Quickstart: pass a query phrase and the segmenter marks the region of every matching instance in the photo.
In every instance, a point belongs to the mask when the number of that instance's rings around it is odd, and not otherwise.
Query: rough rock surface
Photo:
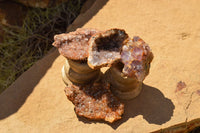
[[[91,36],[98,32],[97,30],[93,29],[84,29],[80,28],[76,30],[76,31],[68,33],[65,33],[57,35],[54,36],[54,43],[52,45],[58,48],[60,54],[69,59],[76,60],[82,60],[87,59],[88,55],[88,42]]]
[[[121,60],[124,65],[124,67],[122,71],[125,76],[132,77],[136,77],[140,82],[144,80],[144,78],[148,75],[151,61],[152,61],[153,57],[153,55],[148,44],[145,43],[140,37],[136,36],[131,40],[132,39],[127,39],[122,48],[121,56]]]
[[[112,29],[108,30],[104,31],[106,32],[101,32],[92,36],[89,42],[89,48],[88,65],[92,68],[94,69],[107,66],[111,66],[114,62],[121,59],[121,55],[120,55],[123,44],[123,43],[128,37],[128,36],[124,30],[118,29]]]
[[[121,119],[121,115],[123,114],[124,110],[124,105],[115,97],[113,95],[110,91],[110,86],[109,84],[95,83],[92,85],[83,86],[79,86],[71,85],[66,87],[65,92],[68,98],[75,106],[75,111],[79,116],[83,116],[90,119],[97,120],[103,120],[107,121],[111,123],[119,119]]]

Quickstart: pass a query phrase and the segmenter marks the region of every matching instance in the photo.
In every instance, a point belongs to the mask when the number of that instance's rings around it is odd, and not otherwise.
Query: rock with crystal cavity
[[[148,44],[145,43],[140,37],[136,36],[132,39],[127,39],[122,48],[121,59],[121,60],[124,65],[123,69],[122,71],[125,76],[132,77],[136,77],[139,81],[143,81],[146,76],[147,76],[149,72],[150,64],[153,58],[153,55]]]
[[[123,44],[124,40],[128,38],[128,36],[124,30],[120,29],[111,29],[104,32],[98,33],[91,37],[90,41],[89,42],[89,49],[88,64],[91,68],[95,69],[106,66],[110,66],[116,61],[120,60],[121,56],[120,54]]]
[[[69,80],[75,84],[87,84],[95,80],[99,77],[100,71],[101,70],[94,70],[89,67],[87,63],[88,51],[88,41],[92,35],[98,32],[97,30],[93,29],[86,29],[80,28],[73,32],[63,34],[55,35],[54,38],[55,41],[54,41],[53,45],[59,49],[60,54],[67,58],[68,61],[65,64],[62,70],[62,74],[63,80],[67,85]],[[69,65],[70,67],[67,66]]]
[[[59,51],[61,55],[62,55],[68,59],[77,60],[86,60],[88,56],[88,42],[91,36],[98,32],[97,30],[93,29],[86,29],[80,28],[76,30],[76,31],[68,33],[65,33],[57,35],[54,36],[54,42],[55,43],[51,44],[58,48]]]
[[[109,84],[97,83],[93,83],[95,84],[84,86],[74,86],[76,85],[67,86],[65,90],[66,94],[68,98],[75,106],[75,111],[77,115],[85,117],[90,119],[97,120],[104,120],[109,122],[110,123],[111,123],[119,119],[121,119],[121,115],[123,114],[124,110],[124,104],[122,103],[114,96],[112,94],[110,91],[110,86]]]

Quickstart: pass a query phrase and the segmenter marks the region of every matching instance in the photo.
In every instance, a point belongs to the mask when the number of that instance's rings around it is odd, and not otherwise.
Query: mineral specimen
[[[88,42],[91,36],[98,32],[97,30],[93,29],[86,29],[80,28],[76,30],[76,31],[68,33],[65,33],[57,35],[54,36],[54,42],[55,43],[51,44],[58,48],[59,51],[61,55],[62,55],[68,59],[77,60],[82,60],[87,59],[88,55]]]
[[[68,98],[75,106],[75,111],[79,116],[83,116],[90,119],[99,120],[103,120],[107,121],[111,123],[119,119],[121,119],[121,115],[123,114],[124,110],[124,104],[122,103],[115,97],[113,95],[110,91],[110,86],[109,84],[95,83],[94,84],[85,86],[77,86],[73,85],[69,86],[66,87],[65,92]]]
[[[114,95],[119,98],[125,100],[129,100],[134,98],[139,95],[142,89],[142,82],[137,80],[136,77],[128,77],[124,75],[123,75],[122,71],[124,64],[119,62],[119,63],[114,64],[106,73],[106,81],[110,83],[111,85],[111,90]]]
[[[153,58],[153,55],[149,47],[141,38],[137,37],[130,39],[125,31],[121,29],[112,29],[102,32],[92,29],[77,29],[76,31],[65,34],[56,35],[54,38],[55,42],[52,44],[59,49],[60,54],[67,58],[67,60],[62,70],[63,79],[67,86],[65,90],[66,95],[71,102],[75,105],[75,111],[77,115],[85,117],[90,119],[97,120],[103,120],[107,121],[111,123],[121,118],[124,111],[124,104],[119,101],[115,96],[121,99],[128,100],[138,96],[142,89],[142,82],[149,72],[150,64]],[[104,76],[100,71],[100,68],[106,66],[111,67]]]
[[[143,81],[146,75],[147,76],[149,72],[149,70],[150,64],[153,58],[153,55],[150,49],[150,47],[139,37],[137,36],[132,39],[127,39],[122,48],[121,59],[121,60],[124,65],[124,67],[122,71],[125,76],[132,77],[136,77],[138,81]]]
[[[100,70],[94,70],[89,67],[87,63],[88,51],[88,42],[91,36],[98,32],[97,30],[93,29],[77,29],[77,30],[73,32],[56,35],[54,37],[54,41],[53,45],[59,49],[60,54],[67,58],[67,60],[62,70],[62,75],[63,81],[67,84],[69,84],[69,81],[74,83],[75,84],[87,84],[95,80],[99,76],[100,72]]]
[[[106,30],[108,31],[98,33],[92,36],[89,42],[89,49],[88,64],[90,67],[94,69],[106,66],[110,66],[116,61],[121,59],[121,55],[120,54],[123,44],[124,40],[128,38],[128,36],[124,30],[118,29],[113,29],[109,30]]]

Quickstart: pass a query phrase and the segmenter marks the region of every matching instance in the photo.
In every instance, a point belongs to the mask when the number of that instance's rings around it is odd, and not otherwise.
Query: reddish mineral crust
[[[128,36],[124,30],[118,29],[109,29],[111,30],[106,30],[108,31],[98,33],[91,37],[90,41],[89,42],[89,49],[88,64],[90,67],[94,69],[106,66],[111,66],[115,61],[120,60],[121,56],[120,54],[124,40],[128,38]]]
[[[151,51],[149,46],[140,38],[137,36],[132,39],[127,39],[125,43],[122,48],[121,59],[121,60],[124,65],[124,67],[122,71],[124,75],[130,77],[134,77],[138,79],[136,80],[143,81],[145,77],[146,75],[147,77],[149,70],[150,64],[153,58],[153,55]]]
[[[93,85],[81,86],[77,86],[73,85],[69,86],[66,87],[65,92],[68,98],[75,106],[75,112],[80,116],[82,116],[90,119],[99,120],[103,120],[107,121],[111,123],[119,119],[121,119],[121,115],[123,114],[124,110],[124,104],[123,104],[115,97],[113,95],[110,91],[110,85],[108,84],[105,85],[104,83],[103,85],[100,83],[94,83]]]
[[[97,30],[93,29],[86,29],[80,28],[76,30],[76,31],[68,33],[65,33],[57,35],[54,36],[54,43],[52,45],[58,48],[60,54],[69,59],[76,60],[82,60],[87,59],[88,55],[88,42],[91,36],[98,32]]]
[[[175,92],[178,92],[185,88],[186,86],[185,82],[181,81],[180,80],[177,84],[177,86]]]
[[[197,90],[196,92],[200,97],[200,90]]]

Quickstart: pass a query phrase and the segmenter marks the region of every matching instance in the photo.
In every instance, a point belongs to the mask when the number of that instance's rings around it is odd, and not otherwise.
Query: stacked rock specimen
[[[75,112],[79,115],[90,119],[99,120],[103,120],[107,121],[111,123],[121,118],[124,111],[124,104],[118,99],[123,99],[127,100],[136,97],[140,92],[142,88],[142,83],[144,79],[149,73],[150,64],[153,58],[153,55],[151,51],[149,46],[139,37],[129,38],[128,34],[124,30],[120,29],[112,29],[104,31],[100,31],[93,29],[77,29],[76,31],[65,34],[55,35],[53,45],[58,48],[60,54],[67,58],[67,60],[62,70],[63,79],[67,86],[65,90],[66,94],[68,98],[75,106]],[[99,70],[103,67],[110,67],[104,75],[103,73]]]
[[[92,35],[93,35],[98,32],[97,30],[93,29],[78,29],[74,32],[71,32],[67,34],[65,33],[59,35],[55,35],[54,40],[55,40],[53,44],[56,48],[57,47],[61,55],[62,55],[66,58],[67,58],[66,62],[63,68],[63,79],[66,84],[67,84],[68,79],[74,83],[77,84],[87,84],[99,77],[100,71],[101,70],[95,70],[89,67],[87,63],[88,53],[88,49],[89,47],[88,42]]]

